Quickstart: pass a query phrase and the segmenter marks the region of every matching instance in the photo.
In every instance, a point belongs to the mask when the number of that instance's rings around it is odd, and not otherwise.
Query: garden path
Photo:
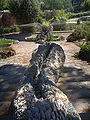
[[[54,42],[61,45],[65,52],[66,58],[65,64],[64,66],[64,70],[57,84],[57,85],[68,97],[75,107],[76,109],[80,114],[82,118],[82,120],[90,120],[90,66],[86,61],[82,61],[73,57],[75,53],[79,51],[81,49],[73,43],[68,43],[64,41],[57,41],[59,42]],[[12,46],[14,50],[15,48],[16,54],[16,55],[9,58],[0,60],[0,120],[9,120],[4,116],[6,115],[2,116],[8,109],[12,100],[16,89],[20,81],[20,80],[24,79],[24,74],[26,69],[29,64],[29,63],[33,50],[38,47],[38,44],[37,44],[33,42],[26,42],[22,41],[24,42],[20,42],[17,44],[13,44]],[[9,119],[10,120],[10,117]]]

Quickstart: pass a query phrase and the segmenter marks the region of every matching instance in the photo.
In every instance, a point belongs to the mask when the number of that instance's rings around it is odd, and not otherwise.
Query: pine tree
[[[8,4],[8,8],[13,16],[18,20],[16,21],[19,21],[21,23],[29,23],[34,22],[36,18],[39,14],[40,10],[40,6],[38,0],[9,0]]]

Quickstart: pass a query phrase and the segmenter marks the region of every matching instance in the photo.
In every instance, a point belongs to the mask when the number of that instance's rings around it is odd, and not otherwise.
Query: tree
[[[85,0],[84,5],[85,10],[88,11],[90,10],[90,0]]]
[[[7,5],[7,0],[0,0],[0,10],[2,10],[6,9]]]
[[[70,7],[70,0],[43,0],[44,4],[44,9],[52,10],[55,9],[57,10],[60,9],[58,10],[63,9],[67,9],[67,7]]]
[[[40,10],[40,6],[38,0],[9,0],[8,3],[8,8],[13,16],[16,18],[19,23],[27,23],[34,22],[37,17],[39,14]]]

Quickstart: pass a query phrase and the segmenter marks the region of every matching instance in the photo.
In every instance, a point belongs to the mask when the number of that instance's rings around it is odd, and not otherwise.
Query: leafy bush
[[[12,14],[18,21],[20,23],[30,23],[35,21],[36,19],[37,16],[38,18],[40,10],[40,6],[38,0],[8,0],[8,8]]]
[[[0,9],[1,11],[7,8],[7,0],[0,0]]]
[[[90,0],[85,0],[84,5],[85,10],[90,10]]]
[[[10,27],[12,25],[16,24],[16,20],[12,15],[11,17],[10,13],[5,13],[3,14],[1,19],[2,19],[3,26],[6,27]]]
[[[20,28],[16,25],[12,25],[10,28],[10,32],[19,32],[20,30]]]
[[[8,45],[13,42],[15,41],[11,40],[7,40],[4,38],[0,38],[0,46],[4,46]]]
[[[89,42],[90,42],[90,28],[89,28],[86,33],[86,41]]]
[[[58,39],[58,36],[54,36],[52,35],[54,34],[50,33],[49,41],[59,41],[61,39]]]
[[[49,26],[49,22],[45,22],[42,24],[42,28],[48,28]]]
[[[83,60],[88,60],[86,61],[90,62],[90,43],[88,43],[86,44],[79,47],[81,47],[78,57]]]
[[[81,28],[77,28],[74,32],[67,37],[67,41],[70,42],[76,41],[76,40],[80,41],[80,40],[85,38],[86,32],[85,30]]]
[[[17,25],[13,25],[9,27],[2,27],[4,26],[1,27],[2,31],[3,34],[7,33],[18,32],[20,31],[20,29]]]

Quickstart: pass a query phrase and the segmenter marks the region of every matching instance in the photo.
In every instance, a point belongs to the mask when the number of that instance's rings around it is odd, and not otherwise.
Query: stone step
[[[11,102],[14,96],[15,92],[15,91],[11,92],[0,92],[0,102],[4,102],[2,101],[6,102],[9,101]]]

